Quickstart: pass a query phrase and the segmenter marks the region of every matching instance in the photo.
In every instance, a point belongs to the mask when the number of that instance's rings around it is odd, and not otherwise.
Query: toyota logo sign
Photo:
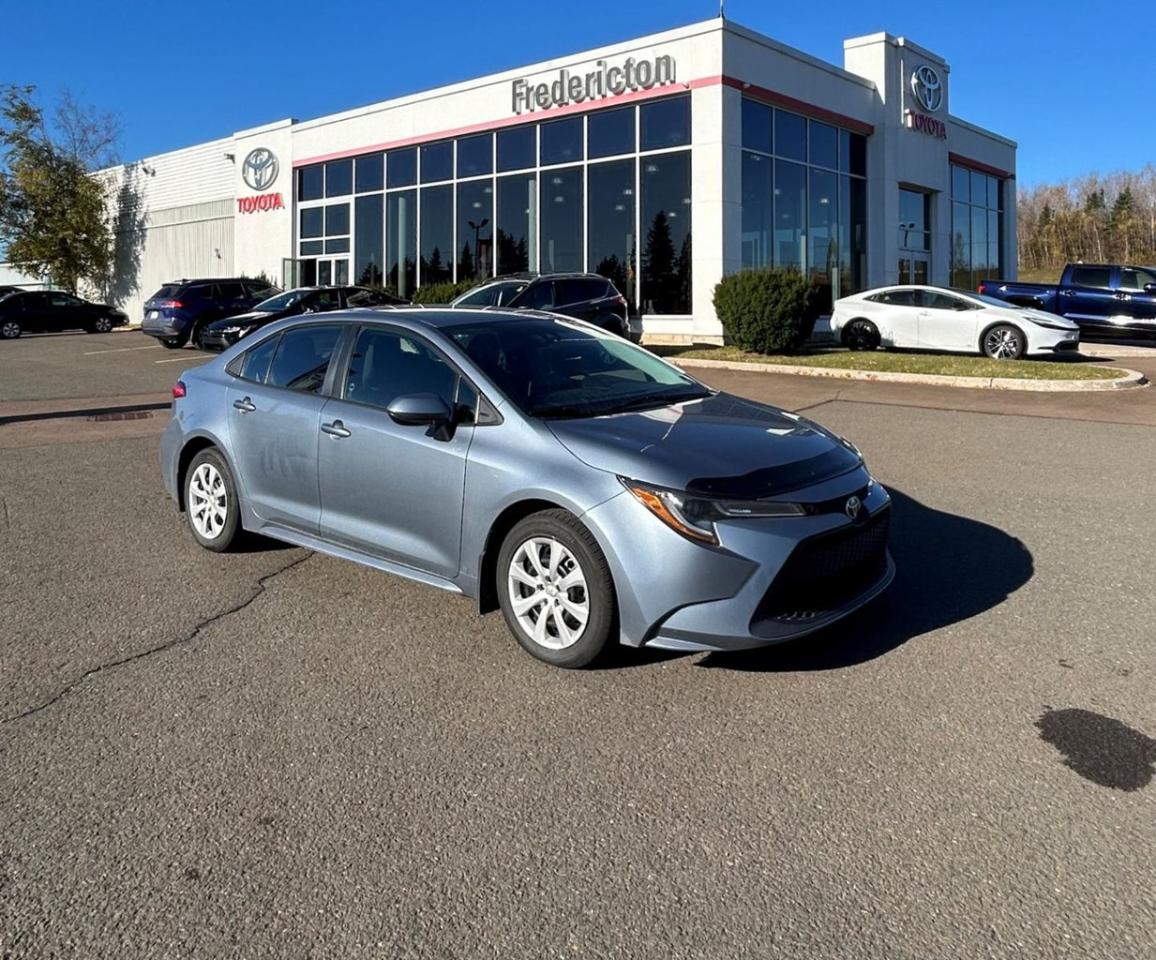
[[[934,112],[938,110],[943,100],[943,87],[938,72],[932,67],[928,65],[921,65],[913,71],[911,79],[911,87],[916,100],[927,112]]]
[[[275,183],[279,170],[279,163],[272,151],[267,148],[261,147],[250,151],[243,161],[242,168],[242,176],[245,183],[252,189],[256,191],[265,191]]]

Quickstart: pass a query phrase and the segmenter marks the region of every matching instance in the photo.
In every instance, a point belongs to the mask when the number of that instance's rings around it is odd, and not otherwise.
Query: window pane
[[[533,126],[525,126],[499,131],[497,135],[497,167],[499,172],[529,168],[536,165],[536,146],[537,128]]]
[[[268,372],[269,366],[279,342],[279,336],[273,336],[248,351],[241,369],[240,376],[244,379],[259,383],[263,383]]]
[[[973,272],[980,274],[986,274],[987,242],[987,217],[986,210],[982,207],[970,207],[971,215],[971,268]]]
[[[838,141],[838,131],[834,127],[810,119],[809,124],[809,162],[815,165],[832,168],[837,166]]]
[[[952,196],[954,200],[967,202],[970,198],[970,175],[967,169],[957,165],[952,165],[951,169],[952,177]]]
[[[298,201],[305,201],[319,199],[323,196],[323,168],[321,164],[316,164],[298,169],[298,188],[297,197]]]
[[[865,179],[851,178],[848,186],[849,200],[849,219],[851,262],[851,285],[846,292],[854,292],[865,288],[867,281],[867,266],[866,262],[867,252],[867,187]]]
[[[530,270],[537,263],[535,238],[536,234],[537,190],[536,178],[533,174],[521,174],[497,179],[497,273],[505,274]]]
[[[486,133],[466,138],[462,138],[457,141],[457,177],[465,177],[492,173],[492,151],[493,147],[492,134]]]
[[[351,358],[344,391],[344,399],[385,408],[398,396],[420,393],[430,393],[441,397],[449,406],[454,400],[458,373],[437,352],[417,337],[380,329],[367,328],[360,333]]]
[[[641,176],[642,230],[646,232],[642,250],[642,282],[640,291],[643,312],[651,314],[689,314],[691,301],[691,202],[690,152],[678,153],[643,158]]]
[[[775,214],[774,265],[802,270],[805,262],[804,242],[806,215],[806,168],[796,163],[775,161]]]
[[[349,238],[342,238],[340,239],[329,239],[325,241],[325,251],[327,254],[340,253],[348,253],[350,248]]]
[[[914,235],[924,231],[928,228],[925,219],[925,209],[924,194],[915,191],[899,188],[899,217],[901,225],[901,236],[903,231],[910,231],[914,232],[909,238],[908,246],[918,238]]]
[[[859,176],[866,176],[867,158],[867,140],[865,136],[852,133],[849,137],[849,164],[847,168],[851,174]]]
[[[690,97],[683,96],[676,98],[646,103],[640,106],[640,133],[642,150],[652,150],[685,145],[690,142]]]
[[[387,188],[412,186],[416,181],[417,148],[406,148],[392,151],[387,154],[386,163]]]
[[[632,153],[635,148],[635,112],[633,106],[609,110],[599,111],[588,115],[587,146],[588,157],[593,158]]]
[[[569,168],[546,172],[541,177],[540,198],[541,242],[540,251],[542,272],[579,271],[583,269],[582,207],[582,168]]]
[[[307,393],[318,393],[323,384],[328,365],[340,333],[340,326],[329,326],[296,328],[283,332],[269,371],[267,384]]]
[[[453,186],[446,185],[423,189],[421,193],[421,283],[425,285],[452,280],[453,260]]]
[[[332,161],[325,164],[325,173],[326,197],[343,196],[352,193],[353,162],[351,158]]]
[[[414,292],[416,277],[416,190],[408,190],[386,195],[386,284],[397,292],[399,296],[409,299]]]
[[[987,182],[987,204],[990,208],[998,210],[1001,206],[1000,197],[1000,180],[994,177],[988,177]]]
[[[457,244],[458,258],[457,279],[482,278],[492,276],[492,180],[486,180],[458,184],[457,188]]]
[[[381,286],[383,282],[383,255],[384,251],[383,216],[383,197],[380,194],[360,197],[355,201],[355,220],[354,277],[356,283],[368,286]]]
[[[300,209],[300,226],[299,237],[304,238],[321,237],[324,233],[323,222],[323,207],[313,207]]]
[[[382,189],[384,184],[384,154],[378,153],[367,156],[356,158],[355,163],[355,172],[356,192],[361,193]]]
[[[325,207],[325,236],[341,235],[350,233],[350,209],[348,203],[329,205]]]
[[[802,117],[776,109],[775,114],[775,151],[777,156],[793,159],[806,160],[806,120]]]
[[[320,255],[323,251],[323,242],[319,240],[313,240],[300,243],[300,253],[302,256],[313,255]]]
[[[773,111],[770,106],[746,98],[742,102],[742,145],[747,148],[771,154],[773,145],[772,134]]]
[[[822,306],[825,311],[830,309],[832,301],[831,293],[837,267],[837,250],[834,240],[834,228],[837,215],[837,174],[812,168],[810,176],[808,234],[809,246],[809,274],[822,288]]]
[[[1071,285],[1107,288],[1110,283],[1110,269],[1094,267],[1073,267]]]
[[[582,145],[583,132],[582,127],[582,118],[576,117],[543,123],[540,127],[540,163],[544,165],[572,162],[583,158]]]
[[[453,141],[443,141],[436,143],[421,146],[421,179],[423,183],[442,181],[453,179]]]
[[[634,304],[636,239],[635,235],[635,159],[592,165],[588,169],[588,257],[589,269],[609,279],[630,303]]]
[[[970,171],[970,178],[971,182],[970,189],[971,203],[979,205],[985,205],[987,194],[986,176],[976,171]]]
[[[955,202],[952,206],[952,249],[951,253],[952,275],[951,284],[956,287],[967,288],[971,287],[970,264],[971,253],[970,222],[969,208],[965,203]]]
[[[742,159],[742,264],[744,268],[759,268],[768,266],[772,263],[771,244],[773,197],[773,162],[770,158],[743,151]]]

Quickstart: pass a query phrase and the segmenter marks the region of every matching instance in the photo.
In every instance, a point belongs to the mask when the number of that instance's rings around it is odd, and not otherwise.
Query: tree
[[[80,106],[68,95],[61,99],[51,127],[34,99],[33,86],[7,86],[0,95],[0,241],[6,248],[6,259],[23,272],[47,278],[74,292],[83,280],[104,288],[109,278],[114,260],[113,213],[105,183],[90,173],[113,160],[118,133],[115,119]]]
[[[671,313],[678,297],[674,245],[669,221],[665,212],[659,211],[654,217],[648,230],[642,265],[642,292],[649,306],[647,312],[658,313]]]

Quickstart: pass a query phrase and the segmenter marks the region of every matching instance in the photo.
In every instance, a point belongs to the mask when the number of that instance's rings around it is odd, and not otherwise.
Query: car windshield
[[[306,297],[312,291],[307,289],[292,290],[279,294],[261,302],[251,309],[255,312],[275,312],[286,309],[296,304]]]
[[[986,295],[964,290],[955,290],[954,292],[974,301],[978,301],[990,306],[1005,308],[1011,306],[1008,302]]]
[[[490,323],[463,324],[446,328],[446,333],[520,410],[532,416],[553,418],[597,416],[629,410],[655,408],[711,395],[710,389],[645,350],[618,337],[583,325],[559,319],[529,317]]]

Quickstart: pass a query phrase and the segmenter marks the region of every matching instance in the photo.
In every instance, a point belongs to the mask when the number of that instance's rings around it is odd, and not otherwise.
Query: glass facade
[[[689,95],[681,94],[628,106],[613,106],[583,114],[300,167],[295,177],[298,218],[297,252],[301,278],[352,275],[356,282],[386,285],[409,297],[419,285],[523,271],[590,271],[609,277],[635,309],[645,314],[689,315],[691,307],[691,116]]]
[[[951,260],[951,285],[959,288],[974,289],[983,278],[1004,276],[1002,243],[1003,211],[1002,206],[1003,184],[999,178],[958,164],[951,164],[952,199]]]
[[[742,107],[742,263],[744,268],[788,267],[808,274],[827,290],[827,301],[862,289],[866,283],[866,139],[863,135],[745,98]]]

